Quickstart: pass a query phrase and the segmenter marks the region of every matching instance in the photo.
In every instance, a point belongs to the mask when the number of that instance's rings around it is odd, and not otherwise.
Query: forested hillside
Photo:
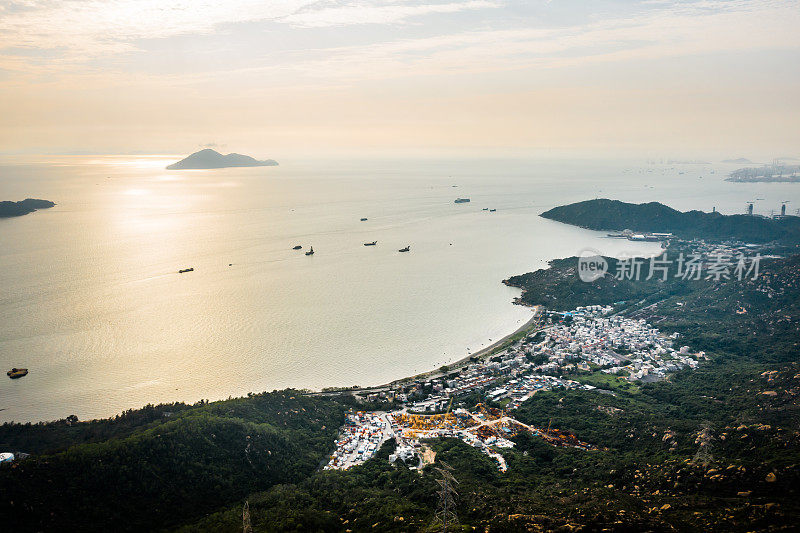
[[[208,404],[149,407],[141,411],[130,411],[118,420],[84,423],[69,421],[38,425],[5,424],[0,435],[2,448],[35,453],[38,448],[63,451],[31,457],[0,469],[0,503],[4,524],[11,531],[58,530],[66,531],[151,530],[180,523],[236,501],[250,493],[276,484],[298,481],[313,472],[326,455],[348,406],[340,401],[308,397],[297,391],[287,390]]]
[[[724,215],[718,212],[709,213],[698,211],[682,212],[656,202],[636,204],[607,199],[595,199],[553,208],[539,215],[545,218],[594,230],[615,230],[620,231],[628,229],[638,232],[649,232],[672,233],[679,237],[689,239],[697,238],[708,239],[732,239],[760,243],[774,241],[796,243],[800,242],[800,217],[787,217],[780,219],[743,215]]]

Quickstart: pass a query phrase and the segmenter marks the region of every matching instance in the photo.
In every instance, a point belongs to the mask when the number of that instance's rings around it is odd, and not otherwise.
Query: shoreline
[[[447,366],[448,372],[466,365],[474,358],[480,358],[492,353],[513,337],[528,330],[537,323],[541,310],[542,306],[533,306],[533,315],[525,323],[515,330],[490,345],[464,357]],[[395,380],[386,384],[380,385],[374,388],[389,387],[400,382],[422,378],[432,378],[441,373],[441,369],[436,369]],[[366,388],[362,390],[368,390],[372,388]]]
[[[374,386],[327,391],[323,390],[310,392],[309,395],[326,396],[326,395],[353,394],[377,392],[387,390],[400,383],[421,379],[433,379],[462,367],[471,362],[473,358],[481,358],[493,353],[507,343],[510,339],[530,330],[537,325],[543,305],[525,306],[532,309],[532,316],[521,326],[488,346],[462,358],[449,365],[444,365],[448,369],[445,373],[439,368],[418,374],[399,378],[390,382]]]
[[[503,344],[511,338],[531,328],[538,320],[542,306],[538,305],[531,307],[533,315],[524,324],[512,332],[486,347],[481,349],[476,352],[456,361],[450,365],[445,365],[449,368],[454,368],[462,366],[470,361],[474,357],[480,358],[495,350],[498,347]],[[425,375],[429,373],[424,373],[420,375]]]

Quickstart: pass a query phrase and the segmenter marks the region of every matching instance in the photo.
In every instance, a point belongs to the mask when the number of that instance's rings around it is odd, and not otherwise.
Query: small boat
[[[377,243],[377,241],[371,241],[373,242],[363,243],[364,246],[375,246]]]
[[[397,250],[400,252],[409,252],[410,250],[410,246],[405,246],[407,247]]]
[[[194,269],[193,267],[189,267],[191,268],[181,269],[177,272],[179,273],[185,273],[194,271]]]
[[[17,379],[22,377],[28,374],[28,369],[24,368],[12,368],[11,370],[7,372],[7,376],[11,378],[12,379]]]
[[[360,221],[366,221],[369,219],[365,218],[361,218]]]
[[[488,211],[488,208],[484,208],[481,210],[485,211]]]
[[[300,245],[296,245],[291,249],[296,250],[298,250],[302,248],[302,246]]]
[[[495,212],[498,210],[494,209],[489,209],[489,212]]]
[[[314,254],[313,246],[311,246],[308,252],[307,250],[305,253],[306,257]]]
[[[454,203],[469,203],[471,199],[467,198],[457,198]]]

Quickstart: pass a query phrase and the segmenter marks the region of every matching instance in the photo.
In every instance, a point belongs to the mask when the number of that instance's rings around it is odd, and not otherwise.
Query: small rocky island
[[[232,153],[224,155],[212,149],[205,149],[196,152],[177,162],[166,167],[169,170],[196,169],[213,169],[235,167],[277,166],[278,162],[270,159],[264,160],[257,160],[249,156],[235,153]]]
[[[0,218],[20,216],[36,211],[38,209],[43,209],[50,208],[56,205],[54,202],[46,200],[28,198],[24,200],[15,202],[13,201],[0,201]]]

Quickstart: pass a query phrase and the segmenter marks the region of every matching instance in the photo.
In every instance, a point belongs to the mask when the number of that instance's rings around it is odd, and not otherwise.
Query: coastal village
[[[537,392],[562,389],[581,389],[613,394],[612,390],[600,389],[584,381],[582,377],[603,374],[634,382],[649,382],[665,379],[668,374],[684,368],[694,369],[705,356],[703,352],[691,354],[688,347],[673,348],[678,334],[665,335],[642,319],[627,318],[613,313],[613,306],[597,306],[577,307],[571,312],[551,313],[521,338],[487,353],[482,357],[473,357],[460,368],[393,384],[386,388],[361,392],[358,396],[367,401],[391,401],[402,407],[389,412],[351,412],[340,432],[326,469],[347,469],[371,459],[384,442],[393,438],[398,446],[389,461],[402,460],[412,468],[420,468],[433,461],[433,452],[425,445],[425,440],[440,437],[455,437],[493,458],[501,472],[508,468],[500,450],[515,446],[511,438],[523,431],[540,437],[553,446],[567,446],[588,451],[597,448],[557,429],[532,427],[515,419],[509,414]],[[460,398],[476,393],[489,405],[479,402],[472,410],[453,406]]]

